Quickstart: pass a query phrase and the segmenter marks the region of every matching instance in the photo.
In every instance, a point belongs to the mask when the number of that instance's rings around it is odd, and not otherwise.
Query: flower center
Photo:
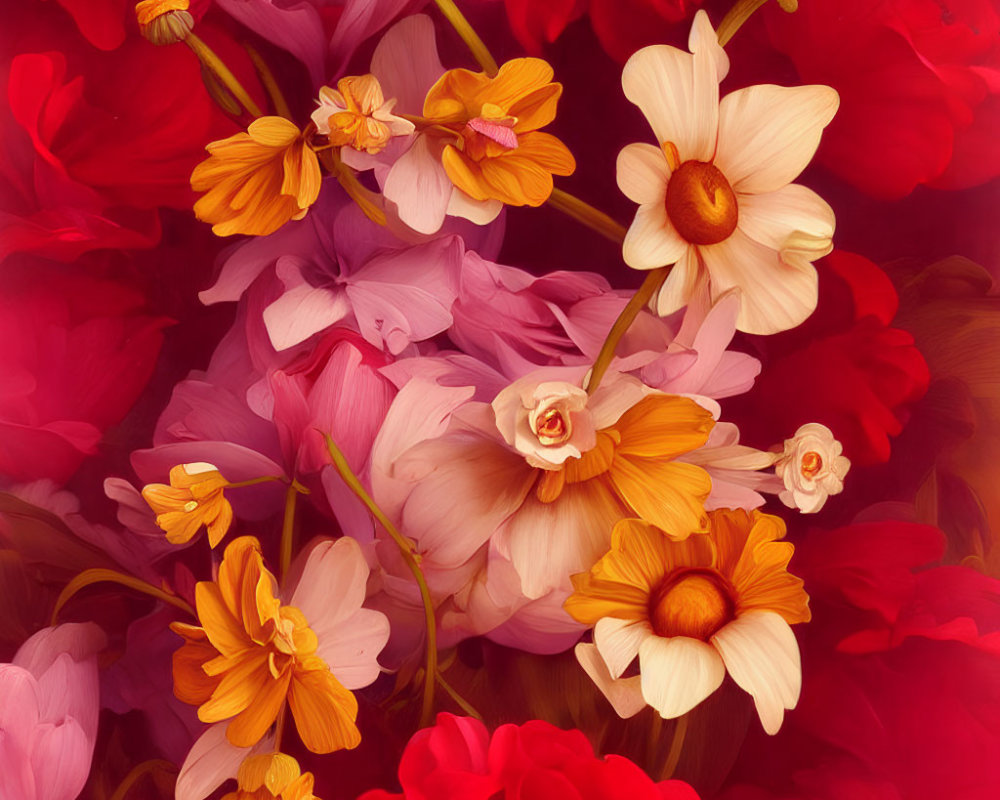
[[[689,570],[675,578],[667,580],[654,595],[649,616],[656,634],[663,637],[683,636],[706,641],[733,616],[733,602],[729,592],[714,573]]]
[[[193,511],[198,508],[198,501],[192,500],[185,503],[183,507],[183,511],[189,513]]]
[[[572,432],[570,423],[558,408],[550,408],[535,420],[535,431],[540,443],[546,446],[560,444],[568,440]]]
[[[469,120],[462,131],[463,149],[472,159],[479,160],[484,157],[492,157],[518,147],[518,139],[513,127],[518,121],[517,117],[506,115],[500,107],[490,103],[485,103],[480,111],[480,115]]]
[[[690,243],[704,245],[716,244],[728,238],[736,229],[738,218],[738,206],[735,193],[722,172],[711,163],[688,161],[680,165],[672,174],[668,182],[665,203],[668,217],[682,237]]]
[[[803,455],[800,468],[803,476],[810,479],[815,477],[823,469],[823,461],[821,456],[818,452],[810,451]]]

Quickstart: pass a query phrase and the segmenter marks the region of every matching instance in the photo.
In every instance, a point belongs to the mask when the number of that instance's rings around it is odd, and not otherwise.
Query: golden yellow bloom
[[[573,576],[574,591],[564,606],[577,621],[595,626],[594,643],[577,645],[577,658],[622,716],[630,716],[649,703],[664,717],[681,716],[716,690],[728,671],[738,685],[753,696],[765,731],[772,734],[779,729],[785,710],[795,707],[802,682],[797,642],[789,625],[809,621],[808,599],[801,580],[786,571],[794,546],[780,540],[786,529],[781,519],[754,511],[722,510],[709,512],[709,533],[675,541],[653,526],[639,520],[623,520],[614,527],[611,550],[588,572]],[[640,675],[624,679],[620,677],[637,656]]]
[[[208,145],[209,158],[198,165],[191,175],[191,186],[196,192],[206,192],[194,205],[196,217],[213,225],[213,232],[221,237],[234,234],[265,235],[272,233],[290,220],[301,219],[318,197],[322,175],[316,154],[307,144],[305,134],[289,121],[281,117],[267,116],[255,120],[246,131]]]
[[[230,503],[224,497],[224,489],[229,483],[213,465],[202,462],[174,466],[169,473],[170,485],[158,484],[148,484],[142,490],[142,496],[157,515],[156,524],[166,532],[168,541],[174,544],[186,544],[203,526],[207,527],[209,541],[212,548],[216,547],[225,535],[233,521],[233,512]]]
[[[423,112],[426,119],[455,133],[457,141],[444,147],[441,162],[454,185],[479,202],[494,199],[509,205],[539,206],[547,200],[553,189],[552,175],[570,175],[575,169],[575,160],[564,144],[554,136],[538,131],[554,119],[562,85],[552,82],[553,70],[545,61],[535,58],[521,58],[506,62],[494,78],[464,69],[451,70],[443,74],[426,95]]]
[[[328,135],[330,144],[337,146],[347,146],[373,154],[382,151],[393,136],[408,135],[414,131],[414,124],[391,113],[396,103],[395,99],[385,100],[379,80],[373,75],[368,74],[361,76],[347,76],[338,81],[336,90],[326,86],[321,88],[319,94],[319,107],[312,113],[312,120],[320,134]]]
[[[295,759],[282,753],[272,753],[252,756],[244,760],[240,766],[237,777],[238,790],[225,794],[221,800],[318,800],[313,794],[314,779],[311,773],[302,773],[299,765]]]
[[[135,12],[141,34],[155,45],[173,44],[183,40],[193,28],[194,20],[188,9],[190,0],[142,0],[135,5]]]
[[[300,737],[308,749],[319,754],[357,746],[361,736],[355,724],[358,706],[355,697],[332,674],[325,661],[316,654],[318,640],[300,609],[283,603],[275,596],[276,580],[264,566],[259,543],[254,537],[240,537],[227,546],[216,582],[199,582],[196,587],[196,608],[202,627],[173,622],[172,629],[187,641],[173,657],[174,693],[184,702],[199,706],[198,715],[203,722],[213,723],[231,719],[225,731],[230,744],[245,748],[257,743],[275,721],[287,698]]]

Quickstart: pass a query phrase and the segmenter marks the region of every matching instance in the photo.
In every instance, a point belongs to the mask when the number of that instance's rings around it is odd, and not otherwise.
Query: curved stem
[[[287,478],[280,476],[264,476],[239,482],[229,483],[224,486],[223,489],[231,489],[247,487],[267,482],[282,481],[287,482]]]
[[[554,188],[547,203],[577,221],[591,228],[606,238],[620,245],[624,240],[627,228],[619,223],[608,215],[576,197],[558,188]]]
[[[177,767],[171,762],[161,759],[152,759],[136,765],[126,776],[108,800],[123,800],[135,784],[143,777],[156,771],[171,772],[177,772]]]
[[[725,46],[742,26],[753,14],[759,8],[764,4],[767,0],[738,0],[729,10],[717,29],[717,35],[720,45]]]
[[[437,660],[436,626],[434,610],[427,583],[419,564],[419,555],[415,552],[411,543],[402,535],[370,496],[351,469],[344,456],[329,434],[321,432],[325,439],[331,458],[343,481],[365,505],[376,520],[380,523],[397,545],[404,560],[417,582],[424,608],[427,638],[426,657],[426,667],[421,718],[422,727],[428,727],[432,723],[435,677],[438,673]]]
[[[69,600],[81,590],[95,583],[106,582],[116,583],[148,595],[174,606],[197,618],[195,610],[184,600],[135,577],[109,569],[101,568],[86,569],[74,577],[64,588],[57,599],[51,618],[51,625],[57,625],[59,613]]]
[[[387,221],[384,211],[378,204],[377,198],[382,197],[372,192],[362,184],[353,170],[341,161],[338,147],[332,149],[317,149],[317,154],[321,162],[331,174],[335,176],[338,182],[348,195],[359,207],[370,220],[381,226],[387,226]]]
[[[219,57],[202,39],[192,32],[184,40],[205,66],[212,71],[247,111],[251,115],[256,118],[264,115],[246,90],[231,71]]]
[[[661,772],[660,780],[665,780],[672,777],[679,761],[688,728],[689,714],[685,714],[677,719],[672,740],[666,761]]]
[[[251,60],[277,114],[289,120],[294,122],[289,106],[272,71],[261,56],[251,45],[244,42],[243,46]]]
[[[484,43],[452,0],[435,0],[439,9],[458,34],[466,44],[475,59],[489,77],[495,76],[499,70],[495,60]]]
[[[640,311],[660,288],[672,266],[666,266],[650,271],[647,275],[643,283],[630,300],[614,323],[595,361],[585,390],[591,394],[597,389],[613,358],[618,344]]]
[[[286,493],[279,553],[279,565],[282,584],[286,582],[292,556],[294,533],[295,513],[296,503],[299,492],[294,484],[288,486]]]

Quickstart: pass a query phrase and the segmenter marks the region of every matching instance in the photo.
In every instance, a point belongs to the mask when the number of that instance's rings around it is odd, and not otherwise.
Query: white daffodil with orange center
[[[240,537],[227,546],[216,580],[196,584],[196,605],[201,627],[175,623],[170,627],[186,641],[173,657],[174,691],[180,700],[198,706],[198,716],[204,723],[226,723],[226,740],[235,747],[251,747],[261,740],[277,718],[287,700],[303,743],[313,752],[324,753],[357,746],[361,736],[355,724],[358,704],[351,691],[371,683],[380,674],[376,658],[388,638],[388,621],[380,612],[361,608],[369,569],[356,542],[347,538],[318,545],[311,552],[288,605],[277,596],[275,577],[264,566],[259,543],[253,537]]]
[[[623,244],[623,259],[633,268],[647,270],[674,264],[657,298],[657,312],[666,316],[685,304],[702,280],[708,280],[713,299],[738,286],[742,300],[736,328],[749,333],[768,334],[797,326],[814,310],[817,300],[817,274],[811,262],[831,251],[836,216],[828,204],[813,191],[793,182],[812,159],[824,129],[838,110],[839,97],[833,88],[818,85],[794,87],[763,85],[746,87],[719,98],[719,83],[728,72],[729,62],[704,11],[697,12],[689,39],[690,53],[663,44],[636,51],[623,68],[622,83],[626,97],[643,111],[657,138],[657,145],[636,143],[626,146],[618,156],[617,177],[621,191],[640,206]]]
[[[677,541],[641,520],[624,520],[615,526],[610,551],[588,572],[573,576],[575,590],[564,606],[580,623],[594,625],[594,644],[577,644],[577,659],[623,718],[632,716],[648,704],[666,718],[682,716],[719,688],[726,673],[753,698],[764,730],[772,735],[780,728],[785,710],[796,707],[801,686],[800,654],[790,625],[809,621],[808,598],[799,579],[786,571],[794,546],[780,540],[786,529],[781,519],[755,511],[723,510],[710,512],[709,533]],[[637,657],[639,675],[621,678]]]
[[[345,146],[372,154],[380,153],[393,137],[409,135],[414,131],[414,123],[392,114],[396,99],[385,100],[379,80],[373,75],[350,76],[339,79],[336,90],[326,85],[319,90],[319,106],[313,113],[311,118],[319,133],[327,136],[330,143],[335,146]]]

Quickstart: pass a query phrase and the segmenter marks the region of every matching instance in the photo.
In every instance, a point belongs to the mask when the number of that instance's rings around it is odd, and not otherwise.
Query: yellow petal
[[[198,708],[198,717],[202,722],[213,723],[235,716],[245,710],[266,687],[267,682],[273,682],[266,665],[267,653],[261,647],[247,652],[240,658],[235,660],[232,668],[223,674],[210,699]],[[256,742],[251,742],[246,745],[236,746],[249,746]]]
[[[209,640],[222,655],[233,656],[247,649],[251,644],[250,639],[244,627],[227,606],[219,586],[211,582],[199,582],[195,589],[197,613]]]
[[[323,754],[342,749],[352,749],[360,743],[361,735],[355,723],[358,707],[354,695],[342,686],[328,669],[296,670],[293,677],[288,697],[298,732],[303,742],[311,752]]]
[[[484,103],[492,103],[507,112],[519,101],[551,83],[554,73],[552,68],[546,61],[536,58],[517,58],[509,61],[501,66],[497,75],[485,86],[481,89],[476,98],[480,106]]]
[[[288,689],[292,671],[287,669],[278,679],[272,678],[269,671],[262,670],[263,680],[255,681],[256,690],[251,700],[246,706],[227,726],[226,735],[229,742],[238,747],[250,747],[260,741],[274,722],[288,694]]]
[[[557,104],[562,92],[562,85],[558,83],[550,83],[516,101],[508,110],[509,115],[518,118],[513,128],[518,134],[536,130],[545,126],[552,122],[556,115]]]
[[[576,165],[575,159],[564,143],[556,137],[540,131],[532,131],[518,136],[518,150],[511,151],[511,155],[533,161],[552,174],[563,176],[571,175],[575,171]]]
[[[625,412],[613,428],[619,432],[621,441],[616,453],[651,458],[672,458],[696,449],[704,445],[715,423],[711,414],[691,399],[675,395],[650,395]]]
[[[655,525],[671,538],[683,539],[692,533],[707,530],[708,520],[704,504],[711,490],[711,479],[706,471],[696,465],[653,459],[628,458],[619,451],[609,475],[619,495],[637,516]]]

